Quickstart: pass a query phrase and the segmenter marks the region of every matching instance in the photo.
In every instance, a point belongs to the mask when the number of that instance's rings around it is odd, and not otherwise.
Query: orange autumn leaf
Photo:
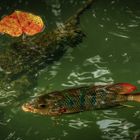
[[[0,22],[0,31],[1,33],[5,33],[10,35],[14,37],[17,37],[23,34],[30,35],[34,35],[40,32],[44,29],[44,24],[41,18],[41,17],[38,16],[27,12],[17,11],[14,12],[10,15],[4,17]]]

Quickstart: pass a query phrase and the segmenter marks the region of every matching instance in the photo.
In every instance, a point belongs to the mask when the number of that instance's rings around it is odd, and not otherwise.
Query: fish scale
[[[93,109],[93,108],[97,109],[104,108],[108,106],[113,106],[118,104],[119,106],[120,101],[125,101],[128,99],[124,96],[123,95],[119,95],[110,91],[111,92],[102,89],[96,90],[92,90],[92,91],[88,88],[82,88],[77,90],[77,95],[75,96],[69,91],[68,91],[65,93],[61,92],[62,96],[64,96],[63,100],[60,100],[59,103],[59,105],[60,103],[62,108],[63,106],[66,110],[66,113],[70,111],[71,110],[76,111],[74,112],[80,111]]]

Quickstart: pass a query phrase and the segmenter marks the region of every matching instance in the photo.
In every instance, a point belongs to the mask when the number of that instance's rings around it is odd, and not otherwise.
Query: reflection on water
[[[14,101],[16,97],[17,99],[18,94],[17,96],[16,91],[13,90],[13,91],[8,88],[9,87],[7,84],[6,88],[7,86],[7,89],[3,89],[3,88],[4,87],[0,88],[0,107],[4,106],[2,107],[9,105],[13,102],[13,99]]]
[[[103,133],[104,135],[101,137],[108,140],[112,140],[125,139],[130,140],[130,129],[135,126],[134,124],[126,121],[122,119],[104,119],[100,121],[97,121],[97,123],[99,126],[99,127]]]
[[[84,120],[83,120],[79,118],[76,119],[70,120],[69,119],[68,126],[75,129],[82,129],[90,126],[88,125],[92,123],[92,121]]]
[[[125,38],[129,39],[130,37],[125,35],[113,32],[109,32],[109,34],[113,35],[118,37]],[[121,27],[121,29],[122,29],[122,28]],[[124,28],[123,27],[123,29],[124,29]]]
[[[104,84],[113,82],[113,79],[110,77],[109,77],[111,74],[108,68],[106,67],[105,66],[106,63],[104,62],[102,62],[102,58],[98,55],[97,56],[89,58],[88,58],[85,60],[84,61],[80,66],[76,65],[75,69],[73,69],[71,73],[67,76],[68,82],[64,84],[61,85],[64,86],[77,86],[81,85],[92,84],[94,83],[95,85],[98,84]],[[83,69],[87,69],[91,71],[84,71],[83,73]],[[99,82],[95,82],[96,78],[97,79],[97,77]],[[101,63],[101,67],[100,65]],[[92,69],[91,67],[92,65]]]
[[[93,84],[103,84],[112,83],[113,81],[112,76],[111,78],[111,73],[107,66],[106,65],[107,62],[104,62],[101,57],[102,56],[97,55],[95,56],[90,58],[86,58],[86,59],[82,61],[84,62],[80,62],[80,66],[79,64],[74,66],[71,67],[73,67],[72,70],[70,68],[67,74],[65,71],[66,75],[63,76],[63,81],[65,81],[65,83],[61,82],[63,83],[61,85],[66,87],[70,87],[82,85]],[[62,63],[58,62],[57,62],[52,66],[50,68],[45,76],[47,76],[43,79],[50,81],[51,79],[59,77],[60,72],[63,68]],[[69,63],[74,61],[78,61],[72,56],[72,53],[67,53],[69,54],[64,57],[63,61],[65,61],[65,63]],[[52,83],[54,82],[49,82]],[[42,72],[43,74],[43,71]]]
[[[89,85],[94,83],[95,85],[100,84],[106,84],[113,83],[114,79],[110,76],[112,75],[108,67],[106,67],[107,62],[104,62],[100,55],[97,55],[93,57],[89,58],[87,58],[78,64],[72,66],[72,69],[64,69],[65,65],[64,66],[65,63],[70,64],[71,61],[71,63],[75,63],[75,61],[77,61],[73,56],[72,52],[70,50],[65,56],[63,60],[64,62],[64,64],[63,65],[63,62],[57,62],[55,63],[46,70],[48,71],[41,71],[40,73],[41,79],[42,81],[42,77],[47,83],[49,80],[49,85],[53,84],[53,80],[59,78],[61,74],[61,71],[65,70],[65,75],[63,75],[62,83],[61,86],[68,87],[78,86],[85,85]]]
[[[138,118],[139,120],[140,118],[140,111],[136,111],[133,116],[134,117]]]

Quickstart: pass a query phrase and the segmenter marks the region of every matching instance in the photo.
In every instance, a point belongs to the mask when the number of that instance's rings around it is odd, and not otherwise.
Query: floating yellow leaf
[[[17,11],[14,12],[10,15],[4,17],[0,22],[0,31],[1,33],[5,33],[10,35],[14,37],[17,37],[23,34],[30,35],[34,35],[40,32],[44,29],[44,24],[41,18],[41,17],[38,16],[27,12]]]

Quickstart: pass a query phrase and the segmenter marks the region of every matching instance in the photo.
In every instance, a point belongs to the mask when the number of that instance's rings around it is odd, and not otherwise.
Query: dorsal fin
[[[119,94],[128,94],[132,92],[137,89],[136,86],[133,85],[128,83],[116,83],[118,84],[114,84],[107,87],[108,90],[113,91],[114,91]]]

